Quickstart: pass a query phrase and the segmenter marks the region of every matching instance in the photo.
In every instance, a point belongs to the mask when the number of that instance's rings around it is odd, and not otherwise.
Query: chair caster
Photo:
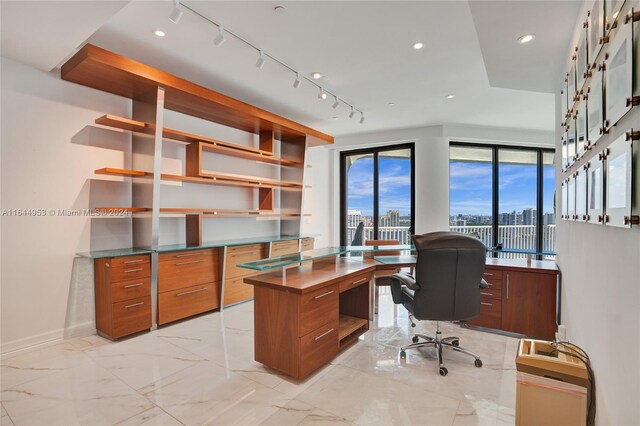
[[[475,359],[474,365],[478,368],[482,367],[483,363],[482,363],[481,359]]]
[[[413,336],[412,341],[414,343],[418,343],[419,339],[418,336]]]
[[[411,327],[415,328],[416,326],[416,324],[415,323],[411,323]]]
[[[401,350],[400,353],[400,358],[402,359],[406,359],[406,352],[403,350]]]
[[[448,371],[446,367],[440,367],[439,370],[439,374],[442,376],[446,376],[448,373]]]
[[[459,347],[459,340],[456,339],[456,340],[451,341],[451,344],[454,346]]]

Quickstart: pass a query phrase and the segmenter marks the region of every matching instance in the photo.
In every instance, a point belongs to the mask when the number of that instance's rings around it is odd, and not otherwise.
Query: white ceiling
[[[319,70],[327,76],[320,81],[326,88],[365,112],[366,122],[362,124],[348,118],[348,109],[342,105],[336,110],[331,109],[332,99],[320,102],[315,88],[306,82],[297,90],[292,87],[294,74],[269,60],[261,71],[255,67],[257,52],[231,37],[219,48],[211,42],[218,32],[214,26],[186,10],[178,26],[168,20],[173,4],[168,1],[132,1],[110,18],[84,10],[74,14],[76,20],[85,14],[106,21],[87,41],[149,64],[330,134],[336,135],[448,123],[544,130],[552,130],[554,125],[554,99],[547,87],[557,80],[566,52],[536,50],[523,55],[516,40],[524,28],[533,28],[538,37],[531,45],[548,42],[542,31],[553,32],[556,28],[541,25],[557,9],[567,16],[571,9],[561,2],[551,2],[538,6],[545,11],[517,17],[522,24],[511,26],[495,25],[493,13],[509,21],[525,6],[536,11],[535,1],[518,2],[521,8],[513,8],[510,2],[483,2],[471,5],[464,1],[303,1],[190,1],[185,3],[230,29],[304,74]],[[2,56],[15,57],[15,51],[5,51],[5,38],[9,35],[18,46],[34,42],[29,35],[17,30],[27,24],[19,21],[7,33],[5,23],[17,16],[24,21],[36,19],[12,9],[10,19],[2,5]],[[527,78],[518,83],[518,76],[532,61],[548,65],[549,70],[533,84]],[[74,49],[52,37],[48,47],[67,50],[70,55]],[[570,33],[548,38],[565,47],[570,43]],[[61,11],[48,7],[47,16],[55,21]],[[497,55],[489,44],[500,43],[505,54]],[[151,33],[153,29],[163,29],[168,35],[160,39]],[[416,41],[423,41],[426,47],[418,52],[410,46]],[[287,11],[279,14],[272,12],[275,5],[284,5]],[[24,53],[15,59],[29,62]],[[119,7],[119,2],[99,2]],[[446,99],[447,94],[455,94],[455,99]]]

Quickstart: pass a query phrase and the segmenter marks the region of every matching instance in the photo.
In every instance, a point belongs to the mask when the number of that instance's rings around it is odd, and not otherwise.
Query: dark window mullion
[[[379,205],[379,187],[378,189],[379,182],[379,178],[378,174],[379,170],[378,164],[379,156],[379,150],[373,150],[374,161],[373,166],[374,167],[373,174],[373,225],[374,226],[373,239],[375,240],[379,239],[378,235],[379,211],[378,213]]]
[[[499,215],[499,158],[498,147],[494,146],[492,149],[492,168],[493,172],[492,191],[492,230],[493,247],[496,247],[498,243],[498,233],[499,227],[498,223]],[[497,253],[493,253],[493,257],[497,257]]]
[[[543,244],[543,237],[542,233],[543,229],[543,198],[544,192],[543,183],[544,179],[543,175],[544,171],[543,158],[543,152],[541,149],[537,151],[537,197],[536,210],[537,208],[536,217],[536,230],[537,250],[542,252]],[[542,256],[537,257],[541,260]]]

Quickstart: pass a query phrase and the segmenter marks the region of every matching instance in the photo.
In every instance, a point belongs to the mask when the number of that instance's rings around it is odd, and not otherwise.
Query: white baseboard
[[[89,336],[96,334],[95,322],[90,321],[84,323],[75,325],[71,327],[56,330],[7,342],[2,343],[0,349],[0,355],[4,356],[13,356],[22,353],[54,345],[66,339]]]

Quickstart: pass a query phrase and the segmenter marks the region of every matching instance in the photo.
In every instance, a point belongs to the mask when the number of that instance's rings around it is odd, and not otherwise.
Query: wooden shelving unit
[[[350,335],[359,329],[368,324],[368,319],[360,318],[355,317],[343,314],[339,314],[339,340],[342,340]]]

